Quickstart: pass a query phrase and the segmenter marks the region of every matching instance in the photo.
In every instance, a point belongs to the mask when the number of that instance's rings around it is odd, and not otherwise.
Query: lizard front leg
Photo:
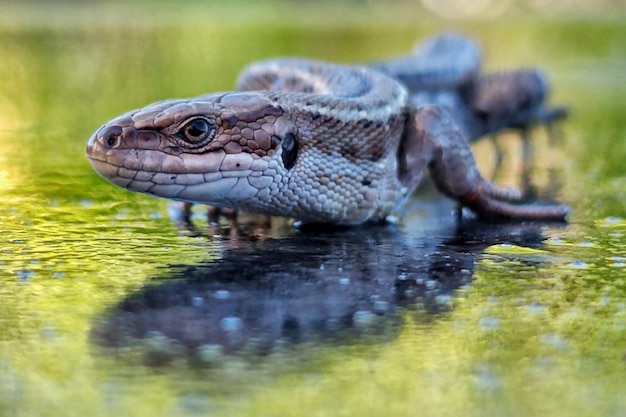
[[[437,106],[426,106],[412,111],[408,124],[401,150],[400,179],[409,187],[418,181],[424,168],[428,166],[432,178],[439,190],[475,212],[483,219],[490,221],[525,220],[531,219],[563,221],[569,210],[567,206],[553,205],[546,206],[530,205],[516,205],[509,202],[521,198],[520,193],[514,189],[498,187],[482,177],[476,166],[475,160],[469,143],[450,118],[445,110]]]

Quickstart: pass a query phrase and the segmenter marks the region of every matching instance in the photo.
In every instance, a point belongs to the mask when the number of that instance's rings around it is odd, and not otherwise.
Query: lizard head
[[[272,184],[278,181],[297,163],[298,151],[295,127],[281,107],[265,95],[251,92],[204,95],[190,100],[170,100],[158,102],[143,108],[123,114],[99,128],[88,141],[86,152],[92,166],[101,176],[118,186],[131,190],[173,199],[242,208],[250,201],[258,202],[258,197],[272,192]]]

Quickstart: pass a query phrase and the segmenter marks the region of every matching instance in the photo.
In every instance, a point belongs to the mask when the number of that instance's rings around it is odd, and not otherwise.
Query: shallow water
[[[57,16],[48,24],[20,18],[0,29],[0,260],[0,415],[304,415],[422,415],[501,415],[616,416],[626,414],[626,277],[626,168],[623,67],[626,59],[626,29],[619,19],[558,21],[541,19],[457,25],[485,45],[488,68],[535,65],[547,70],[554,87],[552,102],[572,106],[572,117],[560,127],[560,143],[551,146],[544,130],[534,131],[535,163],[530,177],[539,197],[550,197],[571,204],[570,224],[486,225],[468,220],[456,224],[451,204],[426,188],[416,195],[399,224],[334,231],[294,229],[289,222],[275,218],[269,229],[253,217],[244,217],[238,229],[225,223],[210,229],[199,207],[194,220],[201,236],[181,235],[169,219],[167,202],[113,187],[97,176],[83,157],[86,140],[98,126],[118,114],[156,100],[230,89],[238,70],[249,61],[276,55],[302,55],[345,62],[370,60],[405,52],[416,39],[451,25],[445,23],[403,24],[309,20],[298,14],[288,24],[275,19],[201,22],[203,15],[176,14],[140,19],[109,10],[99,20],[97,15]],[[521,184],[520,140],[512,134],[499,138],[506,152],[502,168],[494,173],[492,144],[486,140],[475,146],[482,169],[500,183]]]

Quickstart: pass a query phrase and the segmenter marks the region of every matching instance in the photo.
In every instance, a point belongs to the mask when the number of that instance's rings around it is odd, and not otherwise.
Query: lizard
[[[199,203],[275,216],[291,217],[306,223],[324,223],[350,225],[383,220],[396,211],[418,185],[427,169],[439,190],[488,221],[523,220],[527,219],[564,220],[570,209],[561,205],[520,205],[510,203],[521,196],[518,190],[498,187],[482,177],[476,166],[469,142],[473,131],[481,132],[453,114],[444,105],[415,103],[412,99],[411,84],[400,76],[394,76],[382,65],[346,65],[296,58],[285,58],[258,62],[248,67],[239,78],[238,91],[208,94],[188,99],[165,100],[125,113],[102,126],[89,139],[86,152],[94,169],[112,183],[131,190],[191,203]],[[521,100],[516,107],[533,107],[524,121],[515,120],[511,125],[531,124],[542,111],[542,98],[538,100]],[[480,86],[480,82],[458,80],[471,79],[472,69],[465,76],[453,75],[450,82],[461,85]],[[536,78],[530,71],[499,79],[521,79]],[[532,84],[525,92],[544,94],[542,84]],[[507,126],[484,124],[482,129],[500,129]],[[468,96],[470,103],[477,103],[478,91]],[[479,110],[477,119],[487,119]],[[502,91],[491,88],[484,91]],[[516,81],[513,85],[526,85]]]

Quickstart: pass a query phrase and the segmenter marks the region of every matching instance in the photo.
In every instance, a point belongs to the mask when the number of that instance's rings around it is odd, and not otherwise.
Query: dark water
[[[488,68],[534,65],[544,68],[554,83],[553,102],[572,106],[572,118],[561,126],[561,141],[554,147],[543,130],[534,131],[535,163],[528,175],[539,196],[555,198],[572,205],[570,224],[486,225],[469,220],[456,224],[452,205],[427,189],[410,202],[402,223],[334,231],[294,229],[289,222],[275,218],[269,229],[253,217],[244,217],[240,226],[208,227],[200,210],[194,220],[201,236],[181,235],[170,221],[166,202],[115,188],[94,174],[83,156],[86,139],[99,125],[117,114],[159,99],[230,89],[239,68],[254,60],[279,55],[301,55],[345,62],[369,60],[406,51],[415,40],[450,24],[402,24],[305,20],[288,23],[266,20],[202,22],[201,16],[126,17],[119,11],[75,16],[62,9],[69,17],[57,16],[48,24],[21,18],[0,28],[0,409],[3,415],[415,415],[521,415],[616,416],[625,414],[626,294],[626,167],[623,67],[626,62],[626,29],[619,19],[535,20],[458,25],[485,45]],[[521,184],[520,140],[512,134],[499,138],[506,153],[502,168],[494,174],[492,143],[486,140],[475,146],[482,169],[500,183]]]

